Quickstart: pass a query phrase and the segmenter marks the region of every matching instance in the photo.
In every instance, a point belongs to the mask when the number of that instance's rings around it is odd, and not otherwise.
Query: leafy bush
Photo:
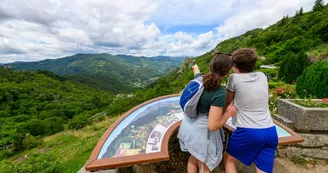
[[[269,84],[269,89],[275,89],[280,86],[285,85],[285,83],[281,81],[277,81],[277,82],[270,81]]]
[[[34,173],[38,172],[47,173],[59,173],[63,172],[63,167],[60,163],[58,158],[52,155],[48,155],[34,154],[35,155],[28,156],[24,162],[16,163],[14,164],[13,162],[6,160],[2,160],[0,163],[0,173]]]
[[[280,82],[275,82],[273,83],[277,84],[275,88],[270,88],[269,93],[270,93],[269,98],[269,108],[271,112],[272,115],[276,113],[278,105],[278,99],[282,98],[285,99],[295,99],[297,96],[296,92],[295,85],[291,85]],[[271,81],[269,84],[269,86],[271,82],[272,83]]]
[[[301,75],[305,68],[309,65],[309,61],[307,56],[305,53],[301,53],[297,54],[290,53],[286,55],[284,60],[281,66],[279,71],[279,75],[278,75],[281,80],[289,84],[290,84],[296,81],[299,76]]]
[[[23,141],[24,150],[25,149],[29,149],[37,147],[37,146],[42,144],[43,142],[43,140],[37,137],[35,137],[29,134],[28,133]]]
[[[9,150],[0,150],[0,160],[11,157],[11,156],[15,154]]]
[[[71,120],[69,121],[68,126],[69,129],[73,129],[77,130],[82,128],[90,124],[91,124],[92,120],[91,122],[87,117],[83,116],[78,116],[76,117],[75,117]]]
[[[267,75],[271,77],[276,77],[278,75],[279,69],[277,68],[275,69],[262,69],[256,70],[262,72]]]
[[[296,85],[297,94],[302,98],[306,97],[306,93],[310,93],[313,97],[320,98],[328,97],[328,62],[321,61],[321,62],[314,63],[313,65],[309,66],[297,80],[297,87]],[[306,90],[307,92],[303,92]]]
[[[105,120],[105,115],[101,115],[95,118],[94,119],[95,122],[99,122]]]

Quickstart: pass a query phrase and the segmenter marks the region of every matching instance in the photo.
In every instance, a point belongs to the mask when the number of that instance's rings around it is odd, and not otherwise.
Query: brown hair
[[[242,48],[240,49],[239,49],[232,54],[232,58],[234,65],[238,68],[239,72],[244,73],[252,72],[254,69],[256,64],[257,58],[256,52],[252,49],[248,48]]]
[[[216,53],[213,58],[210,64],[210,72],[206,74],[203,78],[203,82],[204,88],[206,91],[210,91],[218,89],[220,87],[221,83],[223,77],[228,74],[232,66],[232,60],[230,56],[226,54],[218,53]]]

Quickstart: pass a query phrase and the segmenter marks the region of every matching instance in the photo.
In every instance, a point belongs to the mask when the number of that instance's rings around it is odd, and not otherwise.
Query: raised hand
[[[192,66],[192,70],[193,70],[195,76],[197,73],[201,73],[200,72],[199,68],[197,64],[196,64]]]

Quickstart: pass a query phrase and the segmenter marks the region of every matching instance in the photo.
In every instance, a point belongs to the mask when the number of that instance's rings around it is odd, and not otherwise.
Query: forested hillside
[[[294,17],[290,17],[286,16],[276,23],[265,29],[255,29],[237,37],[226,40],[216,46],[215,51],[219,51],[225,53],[230,53],[239,48],[244,47],[248,47],[255,48],[260,56],[264,56],[266,59],[264,63],[276,63],[281,62],[284,58],[288,58],[288,53],[294,54],[305,53],[313,59],[317,60],[328,56],[328,5],[322,5],[318,4],[311,12],[304,13],[302,8],[296,12]],[[320,4],[320,1],[316,2]]]
[[[111,103],[114,96],[106,92],[93,89],[81,86],[78,86],[71,82],[67,81],[65,77],[58,76],[51,72],[44,71],[26,72],[13,71],[5,68],[0,68],[0,149],[0,159],[8,155],[27,149],[35,147],[43,141],[38,138],[62,131],[67,125],[71,128],[76,128],[74,123],[78,121],[86,124],[89,122],[88,118],[96,113],[100,112],[106,106]],[[4,150],[6,147],[15,149],[12,153],[7,150]]]
[[[183,58],[161,57],[138,57],[123,55],[118,55],[116,56],[104,53],[102,54],[79,54],[69,57],[51,60],[47,60],[36,62],[19,62],[10,64],[6,64],[17,70],[45,70],[53,72],[59,75],[68,76],[68,79],[78,83],[83,84],[115,93],[131,92],[150,83],[155,79],[165,74],[174,68],[179,66],[183,62]]]

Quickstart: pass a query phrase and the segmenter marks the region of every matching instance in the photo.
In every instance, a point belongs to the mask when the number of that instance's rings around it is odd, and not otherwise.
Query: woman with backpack
[[[187,167],[188,173],[197,173],[198,171],[202,173],[208,173],[218,166],[222,159],[223,146],[221,133],[220,132],[221,127],[225,124],[228,119],[236,114],[236,110],[235,106],[229,106],[224,114],[224,109],[226,102],[226,89],[221,84],[222,78],[228,74],[232,66],[232,60],[229,55],[221,54],[217,54],[215,54],[210,64],[210,72],[205,75],[202,80],[204,90],[198,101],[197,110],[198,117],[192,119],[187,116],[183,119],[179,130],[178,137],[180,142],[180,146],[182,150],[190,153],[191,155],[188,161]],[[198,66],[194,64],[193,69],[195,78],[201,76]]]

